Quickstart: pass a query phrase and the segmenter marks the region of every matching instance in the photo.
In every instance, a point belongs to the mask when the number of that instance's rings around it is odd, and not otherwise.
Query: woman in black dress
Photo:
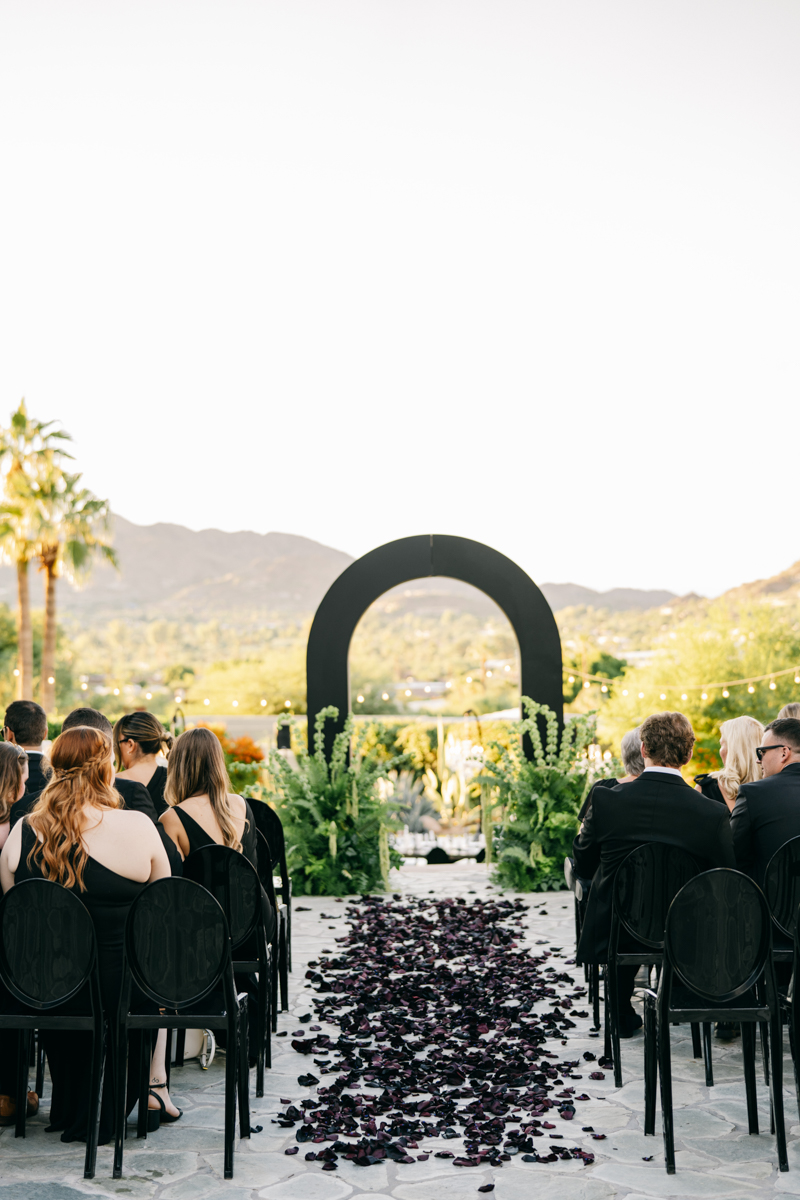
[[[256,825],[249,803],[242,797],[229,791],[230,783],[220,742],[210,729],[198,727],[181,734],[176,740],[170,756],[165,796],[168,807],[160,821],[184,858],[200,847],[215,844],[231,847],[242,853],[257,867]]]
[[[0,879],[4,893],[17,882],[33,877],[49,878],[76,892],[92,916],[97,940],[101,992],[104,1009],[111,1014],[117,1008],[122,980],[124,929],[130,905],[148,882],[170,875],[168,859],[157,831],[146,814],[120,809],[121,798],[113,787],[112,739],[98,729],[79,726],[62,733],[54,742],[51,755],[53,774],[31,812],[12,829],[0,857]],[[49,1131],[59,1131],[64,1142],[86,1140],[91,1035],[76,1031],[50,1031],[43,1034],[53,1084]],[[110,1058],[106,1064],[99,1137],[100,1144],[113,1140],[113,1073]]]
[[[117,721],[113,730],[113,736],[118,778],[142,783],[150,793],[158,818],[168,807],[164,797],[168,769],[157,762],[157,755],[161,753],[168,757],[173,741],[172,735],[167,732],[152,713],[137,711],[124,716]]]

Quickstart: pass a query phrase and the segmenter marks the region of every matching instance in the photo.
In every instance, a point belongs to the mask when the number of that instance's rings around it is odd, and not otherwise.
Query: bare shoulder
[[[246,803],[243,797],[234,793],[229,793],[228,797],[233,812],[238,815],[244,818],[246,814]]]

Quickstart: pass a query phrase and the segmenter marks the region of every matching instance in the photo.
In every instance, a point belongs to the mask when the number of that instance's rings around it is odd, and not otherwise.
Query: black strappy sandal
[[[148,1107],[148,1132],[151,1131],[149,1126],[150,1120],[153,1116],[158,1117],[158,1123],[155,1127],[156,1129],[160,1123],[172,1123],[178,1120],[183,1115],[183,1111],[179,1109],[177,1117],[167,1112],[165,1102],[151,1086],[148,1094],[158,1101],[159,1109],[153,1110]],[[166,1087],[166,1082],[154,1085],[157,1087]]]

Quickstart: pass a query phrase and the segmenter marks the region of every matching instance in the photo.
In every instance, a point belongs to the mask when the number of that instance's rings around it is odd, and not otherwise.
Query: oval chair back
[[[77,995],[88,982],[96,961],[96,941],[94,928],[89,912],[75,893],[56,882],[42,879],[27,879],[10,889],[0,903],[0,978],[11,993],[26,1006],[44,1011],[60,1006]]]
[[[258,856],[258,873],[260,881],[273,907],[277,911],[278,906],[275,894],[271,851],[268,841],[260,829],[256,829],[256,840]]]
[[[269,847],[272,869],[282,875],[282,865],[285,860],[285,838],[282,823],[277,813],[269,804],[256,801],[252,806],[255,821],[257,828],[263,835]]]
[[[200,847],[186,858],[183,868],[183,876],[199,884],[216,898],[227,918],[233,950],[243,945],[255,932],[261,915],[262,893],[258,873],[248,859],[241,853],[231,848],[218,845]]]
[[[800,905],[800,836],[789,840],[780,847],[773,856],[767,866],[764,879],[764,892],[773,920],[780,931],[791,943],[794,939],[798,909]]]
[[[231,960],[229,929],[224,912],[213,895],[197,883],[184,877],[168,877],[153,882],[146,886],[131,906],[126,925],[126,957],[132,978],[141,991],[162,1008],[178,1009],[197,1004],[224,977]]]
[[[709,1003],[727,1003],[749,991],[763,974],[771,949],[771,917],[763,891],[748,877],[733,869],[717,868],[703,873],[685,884],[672,903],[667,916],[665,936],[665,953],[678,981]]]
[[[663,947],[665,924],[670,905],[687,882],[699,874],[700,869],[693,857],[682,848],[664,843],[653,842],[638,847],[629,854],[617,870],[614,888],[615,913],[622,927],[639,942],[650,948],[659,949]]]

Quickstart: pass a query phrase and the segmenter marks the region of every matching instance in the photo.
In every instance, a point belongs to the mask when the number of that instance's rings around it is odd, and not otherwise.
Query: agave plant
[[[578,813],[594,777],[587,750],[594,740],[595,714],[576,717],[568,723],[559,739],[557,718],[550,708],[523,697],[522,705],[525,716],[515,727],[520,739],[511,750],[492,742],[497,761],[486,761],[481,783],[494,793],[494,803],[504,805],[503,821],[495,838],[494,855],[497,863],[494,875],[496,882],[519,891],[554,890],[563,886],[563,859],[570,851],[579,824]],[[522,739],[529,737],[534,757],[529,760],[522,751]],[[544,745],[540,731],[540,719],[545,725]]]
[[[318,714],[315,723],[317,752],[310,754],[300,748],[295,769],[276,750],[271,753],[268,766],[269,790],[284,825],[288,864],[296,894],[340,896],[386,889],[390,865],[401,866],[403,857],[389,847],[388,832],[398,826],[392,815],[390,802],[382,797],[377,785],[402,759],[381,762],[374,753],[363,753],[364,729],[354,738],[353,718],[349,716],[342,731],[335,737],[330,761],[326,760],[322,747],[325,721],[338,718],[338,709],[330,705]]]

